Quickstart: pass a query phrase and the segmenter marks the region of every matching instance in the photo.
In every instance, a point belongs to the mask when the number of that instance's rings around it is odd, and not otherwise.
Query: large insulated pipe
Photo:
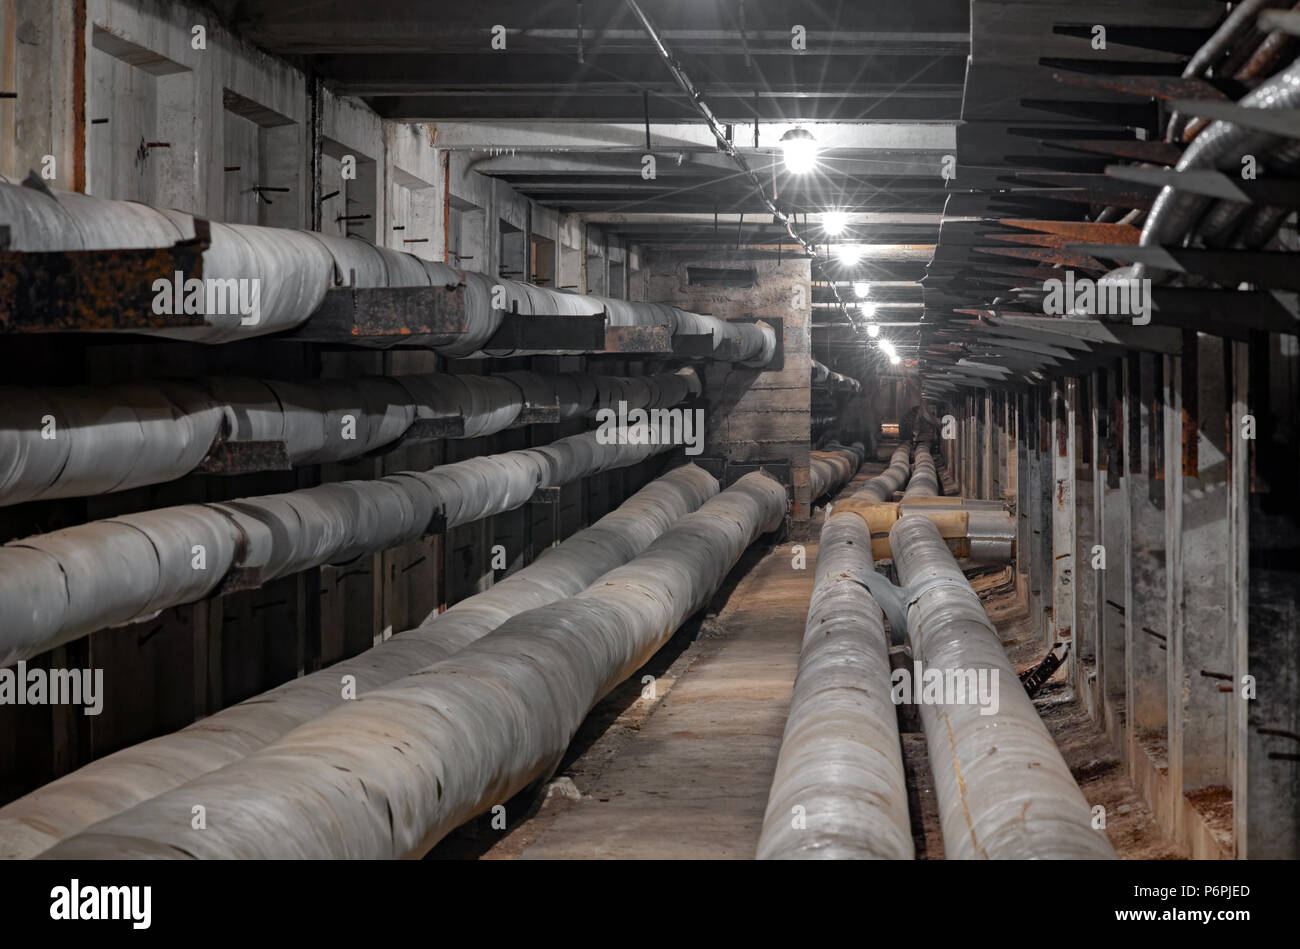
[[[0,859],[27,859],[95,823],[251,754],[294,728],[342,705],[347,675],[352,677],[351,695],[372,691],[450,655],[517,615],[580,593],[602,574],[631,560],[684,516],[718,493],[717,481],[700,467],[686,464],[653,481],[599,521],[543,553],[536,561],[481,592],[349,659],[291,681],[192,724],[185,729],[138,744],[91,763],[0,808]]]
[[[815,386],[819,386],[834,390],[860,391],[861,385],[857,380],[834,371],[817,360],[812,360],[811,382]]]
[[[911,443],[904,442],[893,453],[888,467],[883,473],[870,479],[853,493],[853,497],[880,502],[887,502],[893,500],[893,495],[907,483],[911,472],[910,460],[912,450]]]
[[[1104,833],[1093,828],[1091,809],[1008,660],[994,626],[933,523],[925,517],[909,516],[896,521],[889,535],[896,568],[908,602],[908,628],[914,663],[943,676],[945,704],[921,701],[920,710],[937,791],[946,859],[1115,859],[1115,853]],[[923,683],[912,682],[916,693]]]
[[[465,325],[454,332],[411,334],[379,340],[356,339],[351,342],[378,347],[424,345],[450,357],[483,357],[573,352],[559,349],[537,351],[485,349],[507,312],[529,315],[587,315],[607,312],[609,325],[666,325],[675,334],[712,334],[714,353],[725,359],[757,368],[768,365],[776,352],[776,338],[771,326],[727,321],[661,304],[637,303],[568,293],[466,271],[359,240],[291,229],[210,223],[211,244],[202,256],[203,279],[257,289],[257,321],[242,315],[205,314],[211,325],[132,331],[213,344],[292,329],[310,318],[331,287],[368,287],[465,286]],[[0,221],[9,225],[11,251],[98,250],[166,247],[195,237],[194,216],[177,211],[155,209],[142,204],[12,184],[0,178]]]
[[[591,707],[654,654],[686,618],[706,604],[750,542],[782,522],[786,508],[786,488],[765,474],[755,471],[686,516],[629,563],[605,574],[580,595],[515,617],[452,656],[302,726],[257,753],[97,824],[44,853],[51,859],[147,856],[173,858],[386,858],[422,855],[454,828],[552,773]],[[194,802],[202,802],[208,815],[206,830],[191,829]]]
[[[111,518],[14,541],[0,548],[0,668],[99,629],[141,621],[165,609],[207,597],[236,566],[250,572],[257,584],[328,563],[338,564],[414,540],[430,532],[437,516],[450,528],[512,509],[526,502],[540,486],[565,484],[611,468],[626,467],[672,447],[645,425],[627,429],[610,441],[591,431],[535,448],[473,458],[421,472],[405,472],[374,480],[336,482],[282,494],[207,504],[190,504]]]
[[[847,513],[830,516],[821,533],[814,585],[791,704],[757,850],[758,859],[912,859],[914,855],[896,709],[892,701],[889,648],[882,611],[866,587],[868,573],[873,573],[870,529],[860,517]]]
[[[280,442],[294,466],[347,460],[397,442],[417,419],[457,416],[464,420],[464,438],[488,436],[515,425],[526,405],[554,406],[561,419],[579,418],[619,399],[632,408],[667,408],[701,392],[701,384],[694,368],[633,379],[603,375],[514,372],[491,377],[448,373],[292,382],[233,377],[104,386],[20,388],[0,387],[0,504],[108,493],[176,479],[194,471],[217,442]]]
[[[915,447],[911,473],[904,496],[904,500],[939,497],[940,493],[938,476],[929,447],[921,443]]]
[[[825,451],[810,451],[810,498],[814,501],[831,491],[837,490],[853,478],[860,467],[864,453],[864,448],[859,442],[851,446],[831,445]]]

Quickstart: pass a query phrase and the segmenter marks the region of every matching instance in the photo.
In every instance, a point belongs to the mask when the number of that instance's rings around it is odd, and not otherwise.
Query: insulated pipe
[[[940,493],[937,473],[929,447],[923,444],[916,446],[910,478],[903,496],[905,501],[923,498],[938,497]]]
[[[814,501],[833,490],[837,490],[854,477],[861,465],[864,452],[863,446],[856,442],[853,446],[829,445],[826,451],[810,451],[810,499]]]
[[[857,380],[833,371],[817,360],[813,360],[811,380],[813,385],[825,387],[829,389],[847,389],[855,392],[860,391],[861,385]]]
[[[542,485],[562,485],[605,470],[634,464],[674,446],[656,443],[658,434],[646,425],[623,429],[612,442],[591,431],[535,448],[474,458],[422,472],[405,472],[374,480],[337,482],[281,494],[207,504],[191,504],[116,517],[17,540],[0,547],[0,668],[99,629],[141,621],[169,608],[210,595],[234,567],[251,571],[258,584],[327,563],[340,564],[423,537],[440,514],[448,529],[520,506]]]
[[[730,361],[761,368],[771,362],[777,346],[771,326],[727,321],[662,304],[638,303],[563,292],[461,270],[359,240],[289,229],[210,222],[211,246],[202,254],[204,280],[252,280],[259,293],[256,323],[240,315],[207,315],[213,325],[130,331],[206,343],[218,343],[292,329],[307,320],[321,304],[328,288],[351,287],[465,286],[464,332],[412,334],[381,340],[354,339],[355,344],[377,348],[419,343],[452,358],[582,353],[568,350],[502,350],[485,348],[508,312],[530,315],[590,315],[606,311],[609,325],[668,325],[672,334],[712,334],[714,350]],[[10,225],[10,249],[18,251],[92,250],[166,247],[195,236],[194,216],[179,211],[155,209],[135,202],[110,200],[69,192],[49,192],[0,179],[0,221]]]
[[[866,574],[874,572],[870,529],[859,516],[837,513],[830,517],[821,533],[814,585],[792,699],[757,850],[757,859],[913,859],[914,851],[896,710],[891,698],[891,667],[882,611],[866,587]]]
[[[398,634],[356,656],[284,684],[217,713],[179,731],[138,744],[91,763],[0,808],[0,859],[27,859],[95,823],[251,754],[298,726],[342,705],[344,676],[355,677],[354,695],[373,690],[440,660],[479,639],[513,616],[578,594],[603,574],[633,558],[684,516],[718,493],[717,481],[700,467],[686,464],[653,481],[599,521],[544,552],[533,563],[441,613],[432,613],[417,627]]]
[[[520,372],[481,376],[447,373],[292,382],[233,377],[89,387],[0,388],[0,504],[115,492],[183,477],[200,464],[219,439],[229,442],[266,441],[283,443],[292,465],[320,464],[357,457],[398,441],[416,419],[461,416],[466,438],[488,436],[514,425],[526,404],[557,407],[560,419],[581,417],[597,410],[615,394],[634,408],[667,408],[701,392],[701,384],[694,368],[633,379],[577,373],[557,375]]]
[[[912,449],[910,442],[904,442],[896,449],[891,457],[890,464],[886,471],[868,481],[852,495],[855,497],[883,502],[892,501],[894,493],[907,483],[911,472],[910,461]]]
[[[47,851],[43,857],[384,858],[422,855],[454,828],[552,773],[593,705],[652,656],[684,620],[706,604],[749,544],[782,522],[786,508],[786,488],[762,472],[751,473],[680,521],[631,562],[605,574],[580,595],[516,616],[456,654],[295,729],[263,750],[91,827]],[[202,801],[210,817],[205,831],[191,829],[193,802]]]
[[[1231,122],[1217,121],[1207,127],[1184,151],[1176,167],[1178,171],[1217,166],[1223,162],[1238,164],[1241,153],[1264,154],[1281,141],[1275,136],[1257,132]],[[1213,199],[1167,186],[1159,194],[1146,221],[1140,241],[1141,246],[1179,246]],[[1250,108],[1293,108],[1300,100],[1300,62],[1296,62],[1240,99],[1239,105]],[[1120,269],[1126,278],[1141,279],[1162,273],[1141,263]]]
[[[242,325],[244,317],[238,313],[206,317],[215,325],[153,330],[155,335],[208,343],[218,343],[290,329],[303,321],[321,304],[327,291],[330,259],[325,247],[310,233],[285,229],[211,222],[210,226],[211,246],[202,254],[204,280],[256,280],[243,286],[258,288],[256,324]],[[114,201],[72,192],[47,193],[31,187],[0,183],[0,221],[10,226],[10,249],[18,251],[71,251],[167,247],[195,236],[193,217],[182,212],[158,210],[136,202]]]
[[[908,627],[914,661],[925,669],[942,672],[945,682],[966,686],[943,697],[957,699],[946,705],[922,701],[920,711],[936,785],[946,859],[1115,859],[1114,852],[1103,831],[1093,830],[1091,809],[1008,660],[992,622],[930,519],[910,515],[897,521],[890,532],[890,546],[908,604]],[[977,677],[985,676],[982,696]],[[923,683],[914,681],[912,688],[919,692]],[[986,703],[975,699],[997,697]]]

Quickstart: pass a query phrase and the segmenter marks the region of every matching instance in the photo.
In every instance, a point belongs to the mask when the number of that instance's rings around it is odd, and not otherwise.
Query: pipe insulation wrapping
[[[182,730],[138,744],[91,763],[0,808],[0,859],[28,859],[87,827],[253,753],[298,726],[341,706],[343,675],[355,676],[355,694],[371,691],[447,657],[492,631],[513,616],[578,594],[606,572],[631,560],[684,516],[718,493],[717,480],[694,464],[672,470],[640,490],[610,514],[541,554],[533,563],[441,613],[432,613],[417,627],[401,632],[356,656],[294,680],[218,712]]]
[[[1115,854],[1104,832],[1092,829],[1091,811],[1053,739],[1024,690],[979,599],[954,560],[935,525],[926,517],[906,516],[897,521],[890,531],[890,546],[908,604],[908,627],[914,661],[956,677],[976,675],[987,669],[990,695],[996,681],[997,712],[971,699],[945,704],[921,703],[920,709],[939,804],[946,859],[1115,859]]]
[[[286,493],[217,503],[184,505],[107,519],[14,541],[0,547],[0,668],[96,630],[144,620],[164,609],[207,597],[235,566],[255,570],[259,584],[327,563],[339,564],[417,539],[429,533],[436,515],[450,528],[519,507],[542,485],[562,485],[606,470],[635,464],[675,446],[656,442],[655,433],[645,425],[629,427],[608,444],[592,431],[568,437],[545,446],[469,459],[422,472],[405,472],[374,480],[336,482]]]
[[[925,445],[917,445],[914,450],[914,457],[909,480],[903,496],[904,500],[939,497],[941,493],[937,471],[929,447]]]
[[[257,323],[243,326],[241,313],[207,315],[212,325],[151,330],[152,334],[212,344],[291,329],[307,318],[323,301],[328,285],[330,256],[316,234],[296,230],[211,222],[210,227],[211,244],[203,254],[204,280],[253,280],[245,286],[257,288]],[[136,202],[109,200],[72,192],[47,193],[30,187],[0,182],[0,220],[10,226],[12,251],[76,251],[166,247],[195,237],[194,217],[181,212],[155,209]]]
[[[834,371],[817,360],[812,360],[812,369],[811,380],[813,385],[825,387],[834,390],[841,390],[860,391],[861,385],[857,380]]]
[[[1199,168],[1239,168],[1241,154],[1265,155],[1283,141],[1277,137],[1226,121],[1215,121],[1205,128],[1184,151],[1175,167],[1179,172]],[[1140,239],[1141,246],[1180,246],[1214,199],[1168,186],[1161,190],[1149,214]],[[1237,103],[1242,107],[1268,109],[1292,109],[1300,102],[1300,62],[1296,62],[1254,89]],[[1120,269],[1133,279],[1161,276],[1160,268],[1137,264]]]
[[[633,379],[602,375],[517,372],[486,376],[446,373],[292,382],[235,377],[216,377],[188,382],[129,383],[99,387],[0,388],[0,505],[113,492],[177,479],[196,469],[217,442],[271,441],[283,443],[293,466],[344,461],[397,442],[416,419],[461,416],[466,438],[488,436],[515,425],[526,405],[555,406],[561,419],[581,417],[602,408],[611,397],[637,408],[668,408],[700,393],[702,384],[694,368]]]
[[[837,490],[854,477],[861,465],[864,454],[864,449],[860,442],[851,446],[833,445],[822,451],[810,451],[810,499],[814,501],[831,491]]]
[[[892,701],[889,648],[882,611],[866,588],[865,574],[874,572],[870,529],[862,518],[847,512],[831,516],[821,532],[814,585],[792,698],[757,851],[757,859],[912,859],[915,854],[909,818],[907,789],[895,706]],[[795,825],[794,808],[801,807],[802,826]]]
[[[883,473],[869,480],[852,494],[856,498],[872,499],[883,503],[893,500],[893,495],[907,483],[911,474],[910,460],[912,451],[911,443],[903,442],[892,454],[889,466]]]
[[[577,729],[594,704],[653,655],[687,617],[706,605],[742,553],[761,533],[779,526],[786,512],[786,488],[762,472],[751,473],[679,521],[635,559],[607,573],[580,595],[518,615],[456,654],[309,722],[250,756],[99,823],[51,848],[43,856],[54,859],[138,856],[216,858],[385,858],[421,855],[455,827],[554,772]],[[191,807],[201,799],[209,814],[207,830],[191,830]]]
[[[258,292],[256,322],[240,314],[205,314],[210,325],[130,331],[211,344],[289,330],[306,321],[322,302],[328,289],[436,286],[465,287],[464,331],[406,334],[399,337],[353,339],[354,344],[376,348],[422,345],[454,358],[583,353],[569,350],[509,350],[485,348],[509,311],[524,315],[591,315],[606,312],[609,325],[668,325],[673,334],[711,334],[715,353],[746,366],[765,367],[776,354],[776,338],[771,326],[727,321],[662,304],[638,303],[553,290],[458,269],[364,241],[301,230],[209,222],[211,244],[202,257],[204,281],[248,281]],[[0,179],[0,221],[10,225],[10,249],[17,251],[68,251],[166,247],[195,237],[195,217],[180,211],[155,209],[137,202],[108,200],[71,192],[48,192]]]

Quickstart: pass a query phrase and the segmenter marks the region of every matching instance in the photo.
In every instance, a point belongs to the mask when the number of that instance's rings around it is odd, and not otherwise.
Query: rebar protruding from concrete
[[[604,575],[580,595],[517,616],[452,656],[299,727],[259,752],[91,827],[44,853],[44,857],[384,858],[422,855],[457,825],[508,800],[531,783],[552,774],[591,706],[651,657],[686,618],[706,604],[750,542],[781,524],[787,507],[785,487],[765,474],[755,471],[677,522],[634,560]],[[204,831],[191,828],[193,803],[203,803],[209,818]]]
[[[925,700],[922,682],[911,682],[912,694],[921,696],[921,715],[937,790],[946,859],[1115,859],[1115,854],[1103,830],[1094,829],[1092,811],[1007,658],[993,624],[945,544],[936,526],[925,517],[909,516],[897,520],[889,534],[897,572],[910,600],[908,624],[914,662],[943,677],[942,705]]]
[[[430,533],[438,520],[450,528],[519,507],[541,486],[562,485],[608,469],[629,466],[671,448],[645,425],[611,440],[590,431],[535,448],[473,458],[421,472],[403,472],[379,479],[337,482],[286,493],[215,503],[182,505],[106,519],[17,540],[0,547],[0,668],[96,630],[140,621],[169,608],[211,595],[235,567],[245,571],[244,585],[254,586],[319,565],[340,563],[406,543]]]
[[[892,701],[890,659],[881,610],[865,586],[867,574],[873,573],[870,530],[865,521],[849,512],[830,516],[821,534],[815,580],[792,700],[757,851],[758,859],[910,859],[914,856],[896,708]]]
[[[418,627],[402,632],[353,657],[222,710],[179,731],[135,745],[88,764],[0,808],[0,859],[28,859],[87,827],[253,753],[299,725],[339,707],[352,696],[368,692],[451,655],[517,615],[580,593],[604,573],[629,561],[684,516],[718,493],[717,480],[694,464],[672,470],[641,489],[611,513],[548,550],[533,562],[484,591],[428,616]]]

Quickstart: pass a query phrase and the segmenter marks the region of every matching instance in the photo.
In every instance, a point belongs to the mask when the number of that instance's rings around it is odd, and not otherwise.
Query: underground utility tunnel
[[[1300,856],[1300,256],[1300,6],[1281,0],[915,0],[905,3],[732,0],[579,2],[0,0],[0,854],[19,877],[57,859],[89,879],[97,860],[417,859],[424,875],[453,860],[1290,860]]]

